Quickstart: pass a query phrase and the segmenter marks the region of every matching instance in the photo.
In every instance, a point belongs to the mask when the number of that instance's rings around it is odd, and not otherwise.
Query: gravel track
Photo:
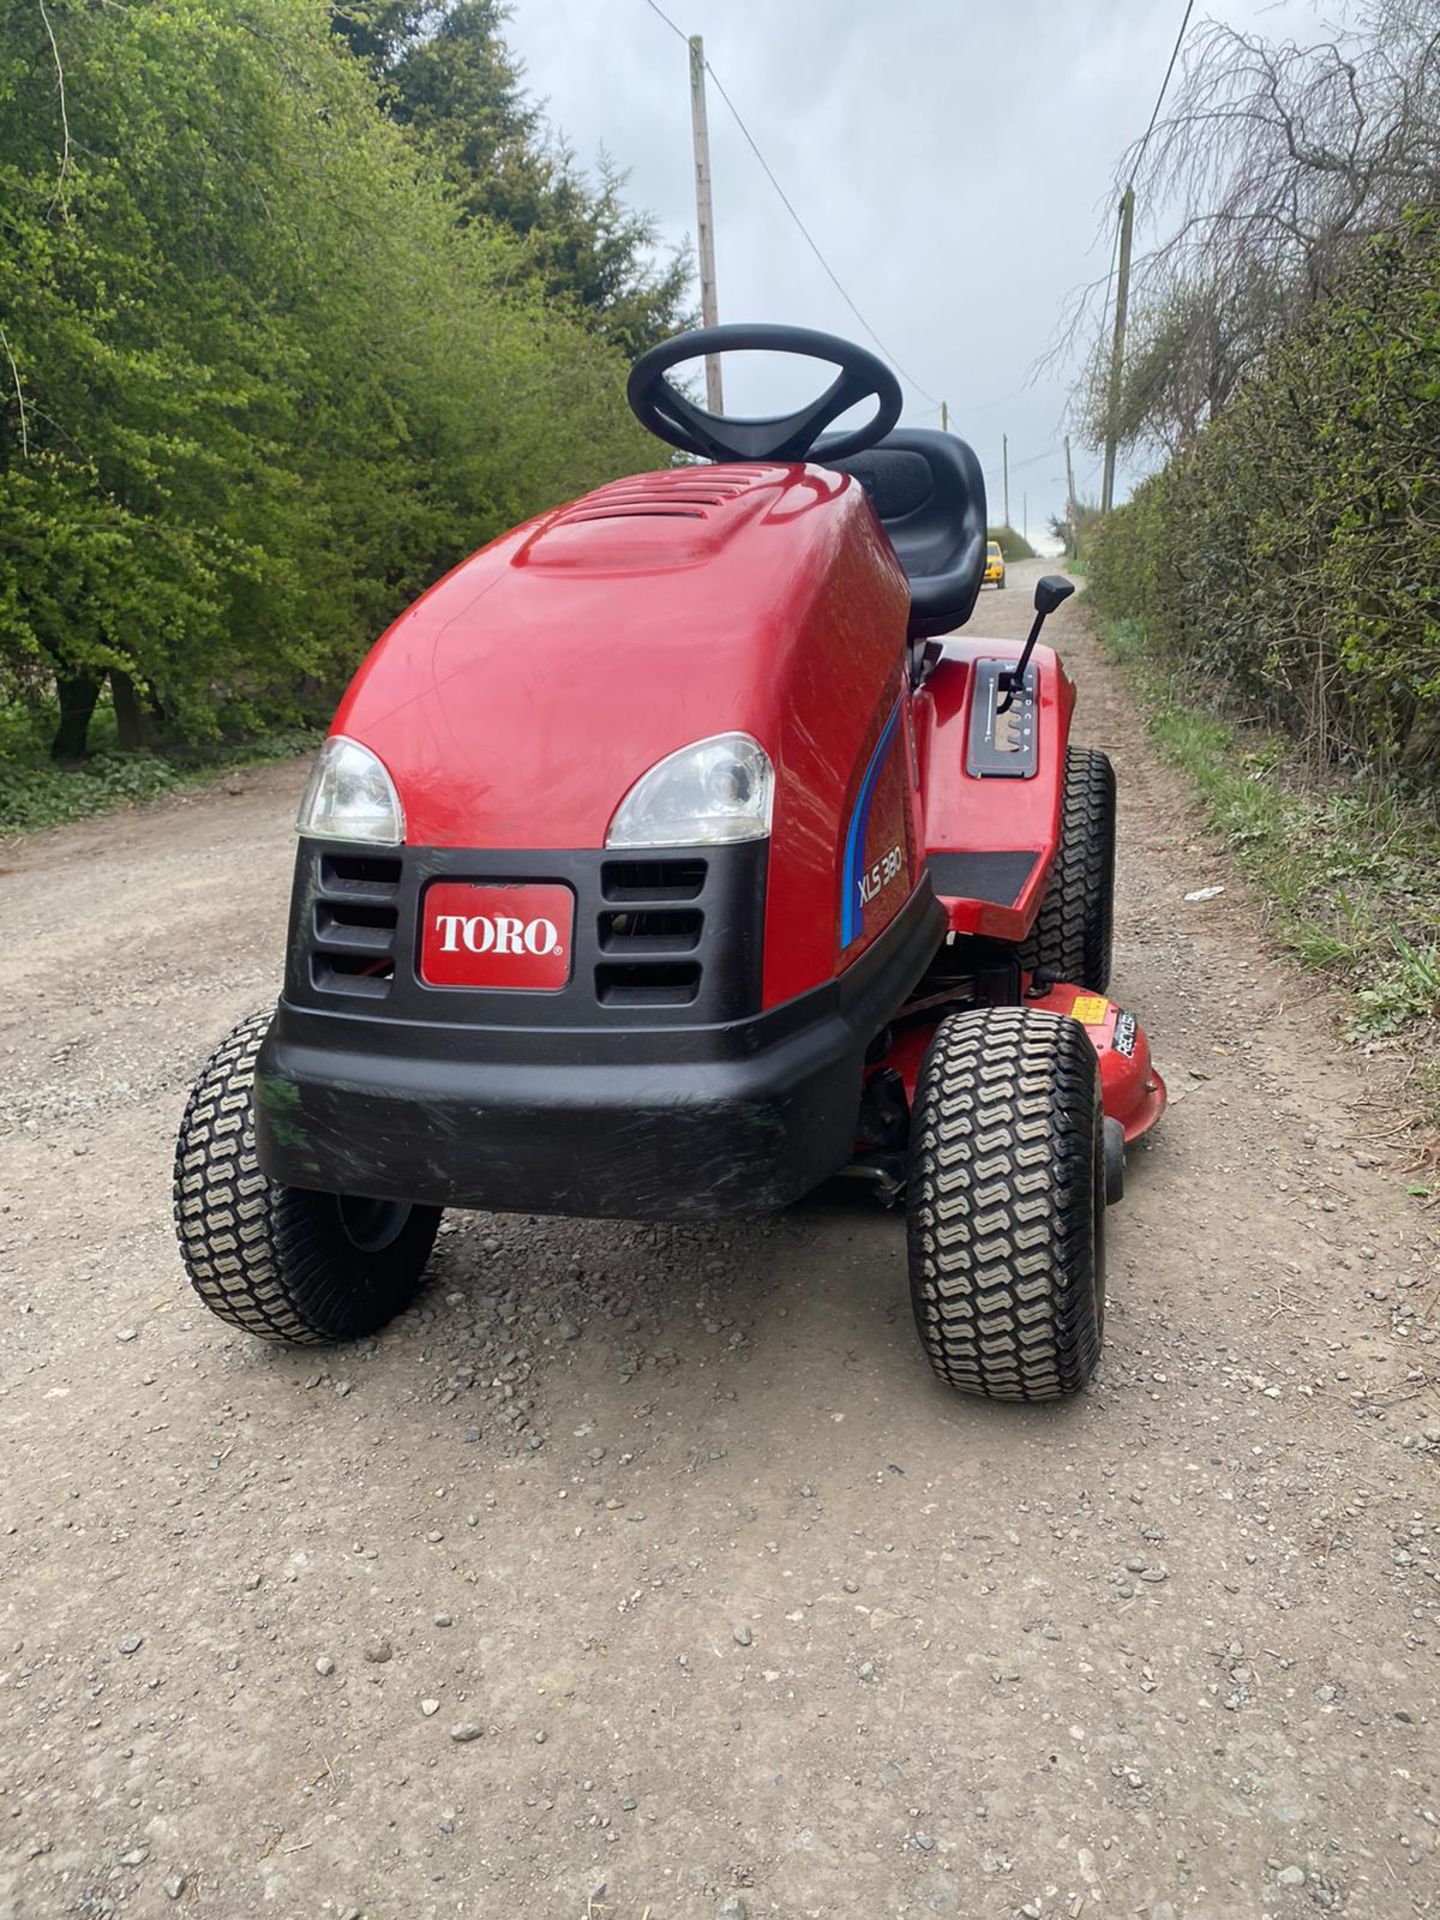
[[[1112,753],[1121,779],[1121,856],[1114,994],[1140,1014],[1177,1098],[1111,1221],[1107,1356],[1089,1395],[1051,1411],[970,1404],[932,1381],[909,1324],[903,1223],[845,1190],[760,1223],[703,1230],[449,1215],[422,1303],[379,1340],[324,1353],[266,1349],[209,1319],[185,1287],[169,1222],[170,1151],[189,1081],[218,1036],[278,982],[299,764],[245,772],[202,794],[0,847],[0,1447],[0,1917],[112,1915],[671,1920],[693,1916],[1147,1916],[1149,1920],[1439,1914],[1437,1248],[1384,1135],[1390,1109],[1314,988],[1269,954],[1254,904],[1201,827],[1071,602],[1051,627],[1082,687],[1077,737]],[[977,629],[1021,633],[1037,566],[982,602]]]

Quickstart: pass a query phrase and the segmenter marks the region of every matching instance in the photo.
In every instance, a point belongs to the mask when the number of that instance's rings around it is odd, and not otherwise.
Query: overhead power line
[[[1114,322],[1109,375],[1101,507],[1107,515],[1111,510],[1119,442],[1119,418],[1121,405],[1135,204],[1136,198],[1134,183],[1159,116],[1177,62],[1193,10],[1194,0],[1186,0],[1185,8],[1155,104],[1120,199]]]
[[[1043,451],[1019,461],[1011,461],[1010,466],[1012,472],[1019,471],[1046,459],[1061,451],[1058,446]]]
[[[935,409],[943,404],[914,378],[880,337],[860,310],[831,266],[783,188],[713,66],[707,58],[705,68],[745,140],[794,223],[822,268],[863,329],[905,382]],[[648,6],[678,38],[688,43],[686,35],[654,0],[645,0]]]
[[[1131,174],[1132,181],[1143,159],[1145,151],[1158,119],[1185,36],[1193,9],[1194,0],[1187,0],[1183,17],[1156,101]]]
[[[717,89],[764,172],[810,249],[847,306],[872,340],[911,388],[935,408],[942,403],[918,382],[883,341],[860,310],[830,265],[781,185],[712,66],[707,59],[706,67]]]
[[[645,0],[651,9],[677,37],[688,44],[688,38],[683,32],[656,3],[656,0]]]

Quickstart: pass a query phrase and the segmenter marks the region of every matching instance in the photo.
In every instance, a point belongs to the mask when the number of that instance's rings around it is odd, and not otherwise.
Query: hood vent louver
[[[715,551],[738,528],[753,497],[772,494],[780,471],[773,467],[729,468],[696,466],[635,475],[611,483],[562,508],[541,523],[516,554],[515,564],[582,570],[638,565],[664,566],[689,565]]]
[[[767,471],[735,477],[715,469],[696,468],[671,470],[629,477],[598,489],[556,514],[548,529],[601,520],[650,517],[679,517],[705,520],[732,501],[771,481]]]

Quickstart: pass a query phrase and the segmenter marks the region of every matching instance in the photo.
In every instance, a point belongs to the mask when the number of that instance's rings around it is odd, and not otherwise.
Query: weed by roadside
[[[1440,823],[1423,806],[1372,777],[1318,781],[1299,765],[1289,741],[1227,713],[1215,692],[1150,655],[1139,623],[1122,619],[1100,626],[1101,646],[1124,670],[1141,697],[1152,734],[1164,755],[1189,777],[1202,801],[1208,819],[1270,907],[1273,937],[1308,970],[1322,973],[1348,992],[1350,1038],[1362,1042],[1398,1037],[1415,1049],[1428,1122],[1440,1126]]]

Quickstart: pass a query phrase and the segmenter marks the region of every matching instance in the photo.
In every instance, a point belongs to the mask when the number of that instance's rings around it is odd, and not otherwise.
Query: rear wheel
[[[174,1212],[181,1253],[192,1284],[206,1306],[225,1322],[268,1341],[306,1346],[374,1333],[408,1305],[420,1287],[442,1212],[436,1207],[315,1192],[268,1181],[255,1158],[252,1110],[254,1063],[272,1016],[268,1010],[251,1015],[228,1035],[202,1071],[189,1100],[176,1144]]]
[[[1060,841],[1049,885],[1034,926],[1019,952],[1021,966],[1030,971],[1041,967],[1063,981],[1103,994],[1111,972],[1116,826],[1116,788],[1113,768],[1105,753],[1072,745],[1067,751]]]
[[[1099,1360],[1103,1332],[1106,1165],[1098,1058],[1078,1022],[1031,1008],[994,1008],[954,1015],[939,1024],[920,1071],[912,1120],[908,1228],[911,1293],[919,1337],[936,1374],[959,1390],[1003,1401],[1051,1401],[1083,1389]]]

